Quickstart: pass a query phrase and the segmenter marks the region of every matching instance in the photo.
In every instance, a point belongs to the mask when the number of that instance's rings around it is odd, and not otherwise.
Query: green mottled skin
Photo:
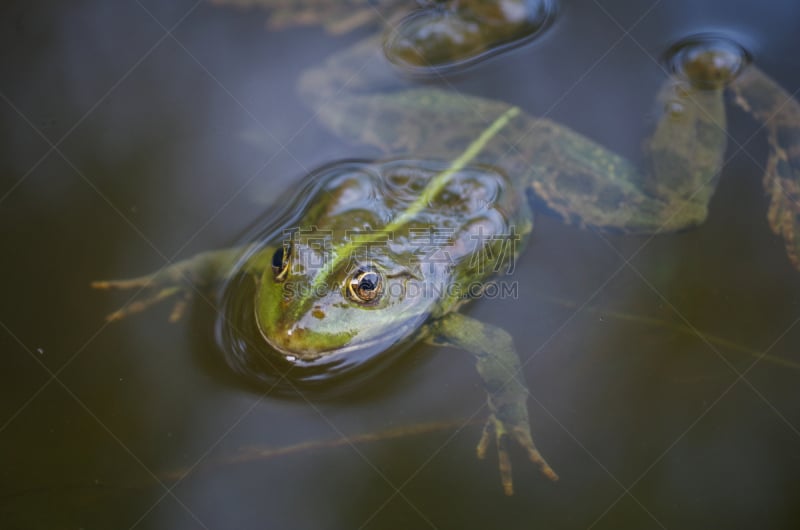
[[[790,258],[798,266],[799,230],[800,105],[754,66],[748,66],[739,78],[727,85],[731,73],[711,54],[698,54],[684,72],[704,88],[676,77],[666,80],[658,96],[662,114],[646,146],[647,160],[641,167],[561,125],[520,112],[502,126],[462,171],[456,172],[428,206],[417,212],[410,205],[468,145],[511,107],[507,103],[433,88],[418,88],[404,79],[385,61],[381,38],[371,38],[329,58],[325,63],[306,71],[299,83],[300,92],[325,126],[342,139],[379,148],[390,158],[402,157],[405,161],[365,163],[349,169],[344,176],[323,177],[324,189],[313,198],[299,226],[325,228],[333,265],[319,270],[303,266],[299,257],[314,248],[300,240],[287,253],[288,273],[281,275],[271,266],[279,241],[248,247],[248,261],[233,268],[242,248],[206,253],[146,277],[115,282],[96,282],[95,287],[148,287],[155,293],[146,300],[110,315],[117,319],[177,293],[188,293],[187,282],[206,284],[244,271],[257,281],[255,318],[264,341],[291,360],[309,364],[378,344],[424,340],[472,352],[487,391],[489,418],[477,451],[483,457],[491,440],[496,441],[504,491],[512,493],[511,467],[505,440],[515,440],[548,478],[558,478],[532,443],[526,401],[527,393],[512,338],[503,330],[475,321],[456,312],[467,299],[458,295],[398,299],[387,295],[367,304],[348,298],[346,286],[358,268],[366,263],[381,272],[385,290],[415,282],[462,284],[488,279],[493,271],[478,268],[469,258],[475,247],[468,246],[480,223],[489,233],[506,234],[512,225],[520,236],[515,249],[520,250],[533,224],[524,197],[529,189],[566,222],[638,233],[657,233],[685,228],[703,222],[716,184],[726,144],[724,94],[730,89],[735,102],[767,126],[771,152],[764,184],[772,201],[768,217],[774,230],[785,238]],[[451,227],[455,233],[447,249],[453,256],[453,265],[428,268],[414,262],[417,248],[411,241],[412,228]],[[345,232],[392,228],[392,243],[354,260],[341,258],[365,249]],[[284,21],[308,22],[299,14],[317,2],[260,1],[276,9]],[[330,286],[320,294],[298,293],[297,286]],[[401,174],[407,178],[406,187],[392,188],[386,183]],[[319,0],[319,10],[335,4]],[[181,303],[172,318],[180,317]]]
[[[269,13],[268,24],[269,28],[278,29],[295,26],[320,25],[332,34],[342,34],[364,26],[379,26],[399,12],[414,6],[413,0],[270,0],[212,0],[215,4],[236,6],[244,8],[253,8],[258,7],[267,9]]]
[[[744,72],[732,87],[736,103],[755,117],[767,129],[769,149],[769,156],[763,180],[764,187],[770,199],[768,218],[772,230],[784,238],[787,252],[795,268],[800,269],[800,106],[790,94],[757,69],[751,68]]]
[[[323,237],[330,254],[326,261],[331,268],[309,267],[303,257],[318,252],[320,235],[294,239],[288,261],[289,272],[286,276],[278,275],[269,267],[260,276],[256,307],[258,323],[264,337],[276,349],[306,362],[330,355],[339,355],[377,340],[391,343],[416,335],[426,320],[443,317],[462,301],[455,294],[439,296],[382,296],[373,304],[361,304],[344,296],[342,287],[360,265],[368,265],[382,271],[385,293],[415,293],[424,286],[463,285],[491,274],[491,269],[479,270],[481,262],[471,259],[478,243],[473,237],[481,229],[488,234],[506,234],[512,226],[523,234],[512,243],[518,250],[530,228],[530,211],[502,174],[487,170],[469,168],[454,174],[434,200],[405,223],[395,222],[401,212],[406,211],[432,177],[448,166],[443,162],[395,161],[386,163],[352,163],[335,167],[333,175],[323,174],[324,187],[311,201],[314,206],[298,225],[302,227],[316,226],[327,230]],[[441,256],[447,255],[446,263],[426,263],[422,258],[418,234],[428,234],[430,227],[448,230],[445,242],[441,244]],[[391,242],[350,250],[348,233],[357,227],[368,227],[373,231],[390,231]],[[316,284],[325,288],[311,296],[287,295],[289,289],[305,288]],[[274,246],[255,255],[274,252]],[[497,251],[501,242],[491,242]]]

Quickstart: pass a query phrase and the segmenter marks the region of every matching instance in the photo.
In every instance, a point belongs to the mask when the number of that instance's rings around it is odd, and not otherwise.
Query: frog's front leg
[[[507,447],[509,440],[516,441],[527,453],[531,461],[538,466],[543,474],[552,480],[557,480],[558,476],[542,457],[532,439],[526,402],[528,391],[522,378],[519,358],[514,347],[512,338],[506,331],[457,313],[451,313],[430,324],[430,342],[464,349],[475,356],[477,369],[483,380],[487,393],[487,402],[489,409],[489,417],[477,447],[478,458],[484,458],[493,436],[497,446],[502,485],[507,495],[513,495],[513,486],[510,460]]]
[[[167,299],[180,296],[173,307],[169,320],[175,322],[181,318],[195,289],[202,289],[227,276],[242,253],[242,247],[223,250],[204,252],[164,267],[154,273],[129,279],[92,281],[91,286],[96,289],[142,290],[144,294],[142,298],[131,302],[106,316],[107,321],[114,321],[145,310],[155,304]]]

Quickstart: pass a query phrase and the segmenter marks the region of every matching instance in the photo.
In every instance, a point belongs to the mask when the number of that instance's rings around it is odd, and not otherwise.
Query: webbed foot
[[[514,440],[526,451],[531,462],[537,465],[542,473],[551,480],[557,481],[559,477],[544,459],[536,447],[528,428],[517,426],[507,427],[493,412],[487,420],[480,440],[477,447],[477,456],[481,459],[485,459],[488,448],[494,438],[498,452],[498,463],[501,476],[501,482],[506,495],[513,495],[512,467],[508,449],[509,440]]]
[[[182,285],[165,285],[163,281],[159,281],[159,273],[136,278],[120,280],[108,280],[94,281],[90,284],[92,288],[105,290],[112,289],[127,290],[138,289],[145,292],[144,298],[131,301],[115,311],[106,315],[105,319],[110,322],[122,319],[133,314],[139,313],[164,300],[183,294],[175,303],[169,317],[169,322],[176,322],[181,319],[192,296],[191,287]]]
[[[234,265],[243,252],[243,248],[227,249],[200,253],[190,258],[173,263],[154,273],[134,278],[118,280],[103,280],[91,282],[91,288],[107,290],[113,289],[133,291],[138,290],[136,294],[143,293],[141,298],[130,301],[122,307],[106,316],[106,321],[115,321],[143,311],[164,300],[177,297],[168,320],[175,323],[182,318],[190,301],[195,294],[216,281],[221,280],[230,275]]]

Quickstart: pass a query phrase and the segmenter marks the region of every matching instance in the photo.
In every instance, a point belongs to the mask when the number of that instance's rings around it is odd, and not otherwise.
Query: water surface
[[[766,140],[748,116],[732,110],[727,160],[708,222],[698,229],[652,238],[597,233],[567,226],[541,213],[529,248],[517,264],[519,299],[484,301],[469,306],[468,313],[511,331],[522,352],[534,438],[562,479],[553,485],[512,449],[516,496],[503,496],[494,456],[479,462],[473,452],[480,433],[484,395],[468,354],[421,345],[361,389],[336,401],[276,398],[244,384],[227,371],[213,342],[214,305],[197,300],[185,321],[169,325],[167,305],[107,326],[102,317],[128,298],[89,290],[91,280],[137,275],[202,250],[230,245],[263,211],[262,203],[298,182],[305,173],[333,159],[375,155],[371,149],[344,144],[323,130],[295,95],[294,84],[304,69],[370,32],[366,27],[339,38],[311,28],[266,32],[264,13],[191,2],[86,2],[5,3],[0,21],[0,134],[0,216],[5,289],[0,308],[4,368],[0,377],[0,525],[4,528],[753,528],[795,528],[800,521],[800,409],[797,390],[800,373],[800,275],[789,263],[780,240],[769,231],[760,180],[766,160]],[[658,61],[671,44],[690,34],[714,30],[733,37],[752,54],[757,64],[791,93],[800,86],[797,55],[800,8],[796,3],[564,1],[552,26],[539,38],[446,79],[453,89],[500,99],[566,124],[635,160],[654,116],[653,97],[664,75]],[[290,448],[276,456],[262,452],[267,448]]]

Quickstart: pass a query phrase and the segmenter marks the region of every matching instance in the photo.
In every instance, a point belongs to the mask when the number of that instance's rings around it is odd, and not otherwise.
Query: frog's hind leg
[[[588,138],[561,125],[545,120],[524,116],[530,134],[523,135],[517,146],[522,158],[531,161],[523,171],[507,168],[510,174],[521,174],[521,187],[529,183],[536,196],[567,223],[639,234],[654,234],[680,230],[703,223],[708,213],[708,204],[715,190],[726,146],[724,97],[721,90],[695,90],[677,78],[668,78],[663,83],[658,100],[658,117],[653,134],[644,142],[645,152],[640,164],[635,164]],[[509,166],[515,157],[509,157],[504,165]]]
[[[800,269],[800,189],[797,170],[800,166],[800,160],[792,160],[791,150],[800,151],[800,143],[788,147],[784,149],[779,142],[779,135],[776,129],[769,132],[770,153],[766,170],[764,176],[764,186],[770,198],[770,204],[768,212],[768,220],[773,231],[784,238],[787,253],[792,263],[796,268]],[[793,155],[797,158],[800,153]]]
[[[765,74],[752,65],[736,81],[732,87],[735,97],[734,102],[749,113],[766,128],[769,147],[769,157],[763,179],[764,188],[770,199],[768,214],[768,220],[773,232],[783,237],[788,255],[795,268],[800,269],[800,103]]]

